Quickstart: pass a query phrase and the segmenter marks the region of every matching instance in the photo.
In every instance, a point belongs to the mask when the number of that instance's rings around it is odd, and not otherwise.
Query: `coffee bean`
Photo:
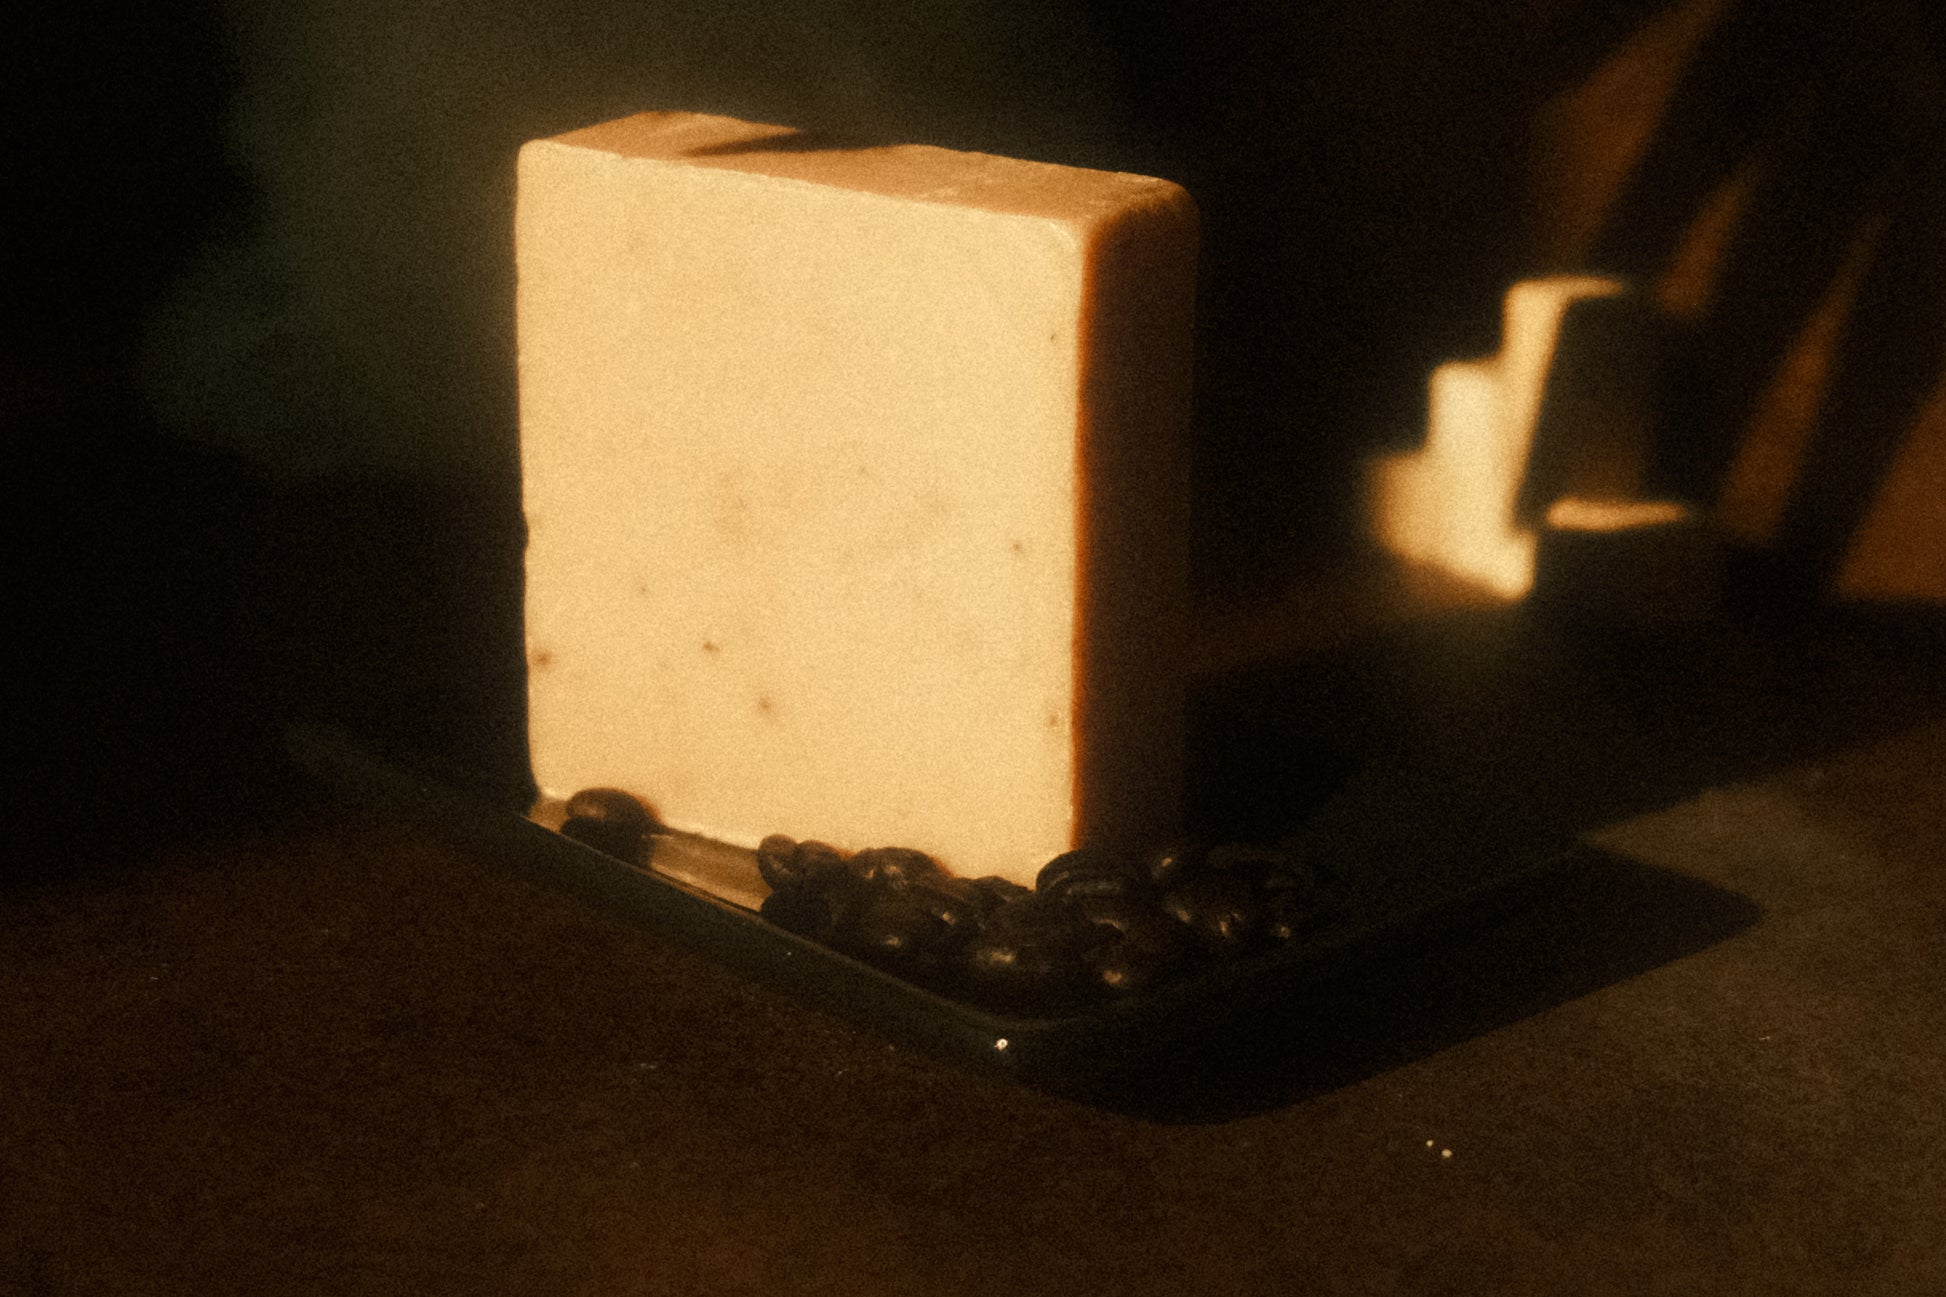
[[[797,844],[788,870],[807,882],[820,883],[849,874],[845,856],[835,847],[821,841],[807,840]]]
[[[1187,880],[1202,868],[1206,851],[1196,844],[1178,843],[1165,846],[1151,853],[1144,862],[1152,885],[1158,891],[1166,891]]]
[[[895,967],[912,963],[922,955],[938,946],[947,931],[946,925],[922,904],[903,892],[879,892],[864,901],[842,926],[839,935],[840,942],[849,952],[865,959]]]
[[[1095,928],[1080,917],[1073,906],[1037,893],[1023,893],[988,914],[978,932],[966,939],[956,959],[966,986],[983,1000],[1017,1008],[1043,1010],[1074,996],[1083,984],[1085,954],[1100,939]]]
[[[984,913],[976,891],[968,881],[943,875],[916,882],[903,889],[900,893],[943,925],[945,938],[951,939],[965,936],[983,923]]]
[[[1148,890],[1148,878],[1137,862],[1099,850],[1082,848],[1059,855],[1044,865],[1037,876],[1036,892],[1057,899],[1079,899],[1085,897],[1105,897],[1124,898],[1138,895]]]
[[[756,859],[759,872],[768,886],[776,890],[800,884],[807,880],[797,866],[797,841],[784,834],[773,834],[765,837],[756,849]]]
[[[956,961],[964,987],[978,999],[1016,1009],[1045,1009],[1073,996],[1081,984],[1082,963],[1073,942],[1053,933],[1022,932],[994,933],[989,929],[964,945]]]
[[[849,876],[846,859],[836,848],[817,841],[797,842],[786,835],[774,834],[764,838],[757,847],[756,858],[759,873],[772,889],[799,886],[820,886],[831,880]]]
[[[850,857],[849,868],[867,882],[875,885],[895,887],[907,885],[916,881],[941,876],[943,871],[933,858],[923,852],[905,848],[882,847],[863,850]]]
[[[633,863],[640,861],[643,840],[655,822],[644,804],[631,794],[616,788],[592,787],[577,791],[566,804],[567,818],[560,831],[564,835],[619,859]]]
[[[1132,942],[1161,954],[1175,955],[1187,952],[1190,939],[1183,925],[1157,908],[1116,898],[1085,898],[1074,903],[1074,912],[1081,921],[1101,931],[1105,938]]]
[[[985,914],[1021,898],[1032,895],[1030,889],[1008,879],[995,875],[989,875],[969,880],[975,902]]]
[[[1186,927],[1154,907],[1111,898],[1089,898],[1075,903],[1075,911],[1082,920],[1094,926],[1100,939],[1091,946],[1088,955],[1098,988],[1116,995],[1149,988],[1177,973],[1194,953],[1196,942]]]
[[[1085,925],[1070,906],[1058,899],[1037,893],[1023,893],[986,915],[986,927],[989,931],[1017,935],[1032,935],[1038,939],[1058,935],[1066,940],[1073,941],[1085,936]]]
[[[1097,949],[1090,958],[1094,987],[1111,995],[1124,996],[1150,989],[1166,981],[1177,971],[1178,961],[1133,941],[1115,940]]]
[[[801,887],[784,887],[774,891],[762,901],[759,912],[764,919],[786,930],[815,941],[829,942],[836,932],[836,917],[829,898],[814,888]]]
[[[1249,881],[1236,873],[1211,871],[1188,880],[1164,895],[1161,909],[1198,936],[1208,948],[1219,953],[1232,953],[1248,946],[1260,933],[1263,923],[1263,909]]]
[[[1149,925],[1163,925],[1169,921],[1152,909],[1120,897],[1083,897],[1069,902],[1076,917],[1087,925],[1108,930],[1119,937]]]
[[[567,818],[574,820],[596,821],[632,829],[638,834],[646,833],[654,821],[643,801],[625,791],[607,787],[592,787],[576,791],[566,805]]]

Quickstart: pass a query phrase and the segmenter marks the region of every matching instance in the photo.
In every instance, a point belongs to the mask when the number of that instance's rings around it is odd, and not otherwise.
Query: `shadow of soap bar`
[[[531,757],[544,794],[603,784],[637,792],[667,824],[749,846],[773,831],[854,848],[892,843],[928,851],[962,874],[1020,878],[1078,841],[1152,841],[1172,831],[1180,808],[1187,519],[1186,443],[1197,217],[1187,194],[1165,181],[916,146],[856,147],[720,117],[652,112],[529,144],[520,154],[517,226],[519,356]]]

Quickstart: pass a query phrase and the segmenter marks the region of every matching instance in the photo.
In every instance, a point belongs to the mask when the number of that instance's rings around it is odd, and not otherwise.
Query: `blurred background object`
[[[1684,0],[1640,25],[1587,79],[1545,104],[1536,119],[1535,248],[1546,264],[1597,267],[1646,283],[1678,332],[1648,471],[1652,490],[1712,505],[1716,521],[1777,588],[1865,599],[1946,601],[1946,80],[1938,7],[1879,3],[1852,8],[1742,0]]]

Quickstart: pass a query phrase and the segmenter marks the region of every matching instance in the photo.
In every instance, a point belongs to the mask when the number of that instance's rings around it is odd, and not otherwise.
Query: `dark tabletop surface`
[[[1460,870],[1569,849],[1551,892],[1301,1003],[1273,1009],[1123,1086],[1062,1098],[915,1054],[749,980],[667,937],[538,886],[392,806],[354,804],[289,782],[265,812],[145,820],[114,834],[40,814],[42,867],[8,875],[0,910],[0,1293],[1182,1293],[1928,1293],[1946,1285],[1946,713],[1937,658],[1895,635],[1751,632],[1584,656],[1607,636],[1529,639],[1462,617],[1360,642],[1295,674],[1244,668],[1201,705],[1199,724],[1221,735],[1335,736],[1329,760],[1205,773],[1199,814],[1251,819],[1275,790],[1313,789],[1308,822],[1321,850],[1357,869],[1380,857]],[[250,798],[263,787],[211,768]]]

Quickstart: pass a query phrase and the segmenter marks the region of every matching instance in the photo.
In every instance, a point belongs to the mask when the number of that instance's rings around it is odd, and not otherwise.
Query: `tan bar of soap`
[[[786,129],[692,114],[649,113],[529,144],[520,155],[517,236],[521,434],[527,549],[530,746],[536,780],[547,794],[606,784],[641,793],[668,823],[748,845],[768,833],[929,850],[958,872],[1029,878],[1043,860],[1081,841],[1144,842],[1172,832],[1180,804],[1187,507],[1186,449],[1196,220],[1187,194],[1165,181],[921,147],[830,147]]]

